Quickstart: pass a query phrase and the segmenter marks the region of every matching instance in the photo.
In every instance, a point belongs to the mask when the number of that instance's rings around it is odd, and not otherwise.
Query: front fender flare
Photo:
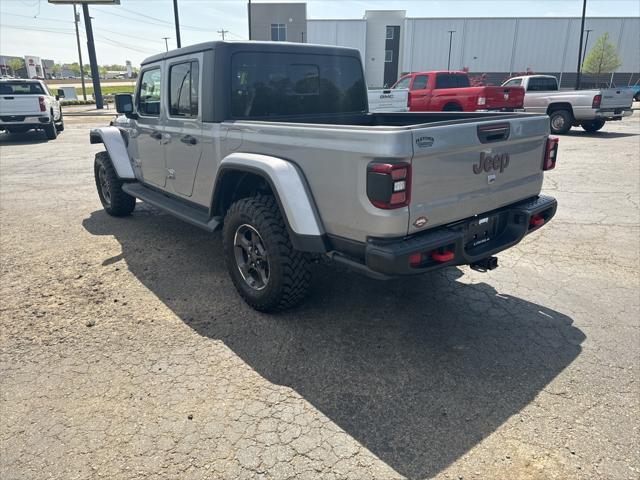
[[[134,179],[136,178],[132,167],[125,143],[120,131],[117,127],[110,126],[93,129],[90,132],[90,144],[100,143],[104,144],[119,178],[124,179]]]
[[[214,196],[219,192],[219,180],[223,178],[225,171],[232,170],[254,173],[264,178],[270,186],[277,200],[289,231],[290,237],[294,248],[302,251],[317,252],[328,252],[326,233],[307,184],[302,173],[296,165],[286,160],[271,156],[249,153],[232,153],[222,160],[218,171]]]

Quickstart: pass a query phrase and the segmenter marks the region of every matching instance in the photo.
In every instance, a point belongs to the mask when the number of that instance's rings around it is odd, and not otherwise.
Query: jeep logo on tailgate
[[[508,167],[510,160],[509,153],[496,154],[495,156],[485,154],[483,151],[480,155],[480,159],[479,163],[473,165],[473,171],[475,174],[479,174],[483,172],[498,171],[501,173]]]

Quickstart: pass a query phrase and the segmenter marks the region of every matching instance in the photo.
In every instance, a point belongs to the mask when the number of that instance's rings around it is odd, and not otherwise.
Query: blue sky
[[[170,37],[170,47],[175,45],[175,33],[172,22],[173,18],[172,0],[121,0],[121,6],[91,6],[98,61],[102,64],[124,64],[125,60],[131,60],[135,66],[146,56],[165,50],[163,37]],[[406,10],[408,17],[550,16],[581,16],[582,0],[373,0],[366,1],[331,0],[307,0],[307,18],[362,18],[366,9]],[[74,31],[72,7],[65,5],[49,5],[46,0],[1,0],[0,5],[0,54],[21,56],[34,55],[64,63],[77,61],[77,50]],[[182,42],[185,45],[221,38],[217,31],[223,28],[229,31],[228,39],[238,40],[247,38],[246,0],[179,0]],[[588,0],[587,16],[640,16],[640,0]],[[83,60],[88,61],[83,39]],[[267,0],[254,0],[255,3],[271,3]]]

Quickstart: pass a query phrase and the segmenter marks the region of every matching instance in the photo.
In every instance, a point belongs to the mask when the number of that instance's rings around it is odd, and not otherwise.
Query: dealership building
[[[403,73],[419,71],[468,69],[472,74],[486,74],[487,82],[497,84],[513,74],[527,71],[557,76],[563,87],[573,87],[576,79],[581,19],[564,17],[514,18],[407,18],[404,10],[366,10],[362,19],[307,19],[306,3],[252,3],[251,8],[251,32],[253,40],[270,40],[344,46],[355,48],[361,51],[368,87],[377,87],[393,84]],[[610,42],[616,46],[622,63],[614,74],[601,75],[599,79],[585,76],[583,86],[612,82],[617,86],[635,84],[640,78],[640,17],[587,17],[585,25],[587,52],[601,35],[608,33]]]

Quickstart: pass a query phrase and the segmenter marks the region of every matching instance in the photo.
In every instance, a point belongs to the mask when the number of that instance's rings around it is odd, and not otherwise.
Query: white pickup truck
[[[368,96],[369,112],[405,112],[409,111],[409,89],[374,89],[368,90]]]
[[[581,126],[586,132],[594,132],[600,130],[604,125],[606,121],[620,120],[624,117],[632,115],[633,92],[629,89],[623,88],[615,88],[584,90],[559,90],[556,77],[544,75],[531,75],[511,78],[505,82],[502,86],[520,86],[525,87],[524,110],[528,112],[545,113],[549,115],[551,132],[555,134],[563,134],[568,132],[572,126]]]
[[[0,130],[4,130],[10,133],[22,133],[32,129],[44,130],[48,139],[52,140],[57,138],[57,134],[64,129],[64,122],[59,100],[57,96],[52,95],[45,83],[39,80],[1,79],[0,84]]]

